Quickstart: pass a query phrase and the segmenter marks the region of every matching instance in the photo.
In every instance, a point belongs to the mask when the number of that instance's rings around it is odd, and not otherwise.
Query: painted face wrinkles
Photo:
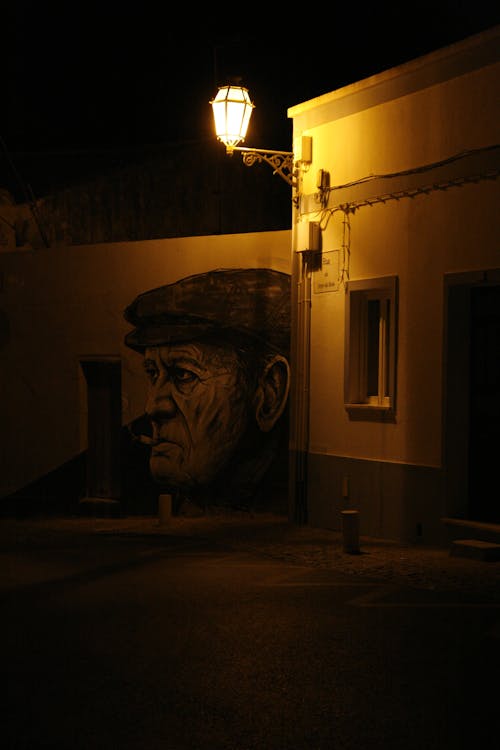
[[[235,352],[206,344],[192,343],[146,349],[144,365],[150,384],[146,410],[153,424],[153,438],[156,444],[152,448],[150,465],[153,476],[159,481],[185,490],[194,488],[212,480],[229,460],[246,428],[248,393]]]

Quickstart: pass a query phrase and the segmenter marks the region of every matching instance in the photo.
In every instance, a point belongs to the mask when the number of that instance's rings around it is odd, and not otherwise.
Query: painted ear
[[[275,355],[272,359],[268,360],[259,380],[256,391],[256,417],[259,428],[264,432],[269,432],[282,414],[285,408],[288,396],[290,384],[290,368],[287,359],[280,355]]]

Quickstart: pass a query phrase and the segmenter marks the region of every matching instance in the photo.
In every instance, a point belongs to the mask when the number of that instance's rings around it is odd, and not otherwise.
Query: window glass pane
[[[370,414],[370,418],[383,418],[395,409],[396,367],[395,354],[396,347],[398,303],[397,296],[397,277],[384,277],[379,278],[348,281],[346,304],[346,342],[344,380],[344,403],[349,414],[364,415]]]
[[[389,375],[390,371],[390,360],[391,356],[390,347],[391,314],[391,306],[390,300],[386,300],[386,313],[385,336],[385,371],[384,396],[389,398],[390,392],[390,379]]]
[[[380,300],[368,300],[367,307],[367,396],[378,396],[379,351],[379,331],[380,309]]]

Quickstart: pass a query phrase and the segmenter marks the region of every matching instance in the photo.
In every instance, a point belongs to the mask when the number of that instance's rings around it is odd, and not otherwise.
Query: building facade
[[[358,510],[361,534],[409,542],[446,543],[450,535],[494,532],[500,523],[500,499],[495,472],[499,441],[500,372],[498,362],[500,319],[499,171],[500,165],[499,27],[289,109],[298,167],[293,228],[292,275],[293,312],[292,369],[295,374],[292,402],[290,512],[295,519],[317,526],[340,529],[343,510]],[[304,144],[313,151],[311,164],[299,161]]]
[[[147,381],[142,357],[124,343],[132,325],[124,318],[124,311],[139,295],[190,276],[220,269],[271,269],[289,275],[291,231],[278,231],[110,243],[13,248],[0,253],[0,420],[2,432],[0,451],[0,514],[76,512],[87,496],[121,504],[115,511],[136,514],[156,512],[160,487],[152,483],[148,469],[149,449],[136,443],[129,431],[144,414],[147,395]]]
[[[144,415],[147,387],[142,358],[123,343],[130,326],[123,311],[139,294],[174,283],[183,278],[220,269],[269,269],[289,275],[291,232],[290,192],[277,177],[271,180],[266,167],[249,170],[237,159],[228,159],[215,137],[213,141],[171,144],[134,160],[130,154],[127,166],[117,165],[76,184],[64,181],[60,188],[31,201],[0,187],[0,442],[0,515],[82,511],[81,499],[97,498],[102,512],[155,513],[161,488],[151,479],[148,448],[136,441],[132,428]],[[29,175],[32,164],[21,164],[22,172]],[[286,487],[281,492],[286,509]]]
[[[357,511],[361,534],[413,543],[446,544],[452,535],[496,536],[500,531],[500,511],[495,472],[499,440],[500,373],[498,363],[500,316],[499,175],[500,167],[499,27],[464,41],[291,108],[296,174],[292,194],[264,167],[261,175],[228,159],[230,173],[252,184],[261,179],[273,186],[263,209],[264,193],[251,187],[248,194],[260,195],[260,203],[230,198],[230,175],[210,187],[209,168],[193,200],[192,181],[180,163],[169,158],[162,183],[139,167],[124,180],[82,186],[78,199],[66,192],[48,197],[35,205],[11,205],[7,196],[0,196],[0,367],[2,443],[0,458],[0,503],[3,510],[60,508],[59,496],[72,507],[88,489],[89,429],[94,431],[95,481],[104,478],[103,496],[116,497],[132,487],[137,491],[125,508],[139,513],[149,492],[154,511],[158,490],[150,485],[145,455],[132,454],[122,435],[144,412],[144,376],[140,359],[123,344],[128,328],[122,312],[136,295],[191,275],[222,268],[268,268],[291,274],[292,331],[288,494],[291,521],[340,530],[345,509]],[[272,205],[291,218],[291,230],[275,222]],[[112,468],[98,468],[101,436]],[[89,407],[110,417],[90,426]],[[169,192],[182,171],[183,191]],[[162,218],[159,228],[148,209]],[[103,385],[110,398],[100,402]],[[121,470],[113,467],[119,453]]]

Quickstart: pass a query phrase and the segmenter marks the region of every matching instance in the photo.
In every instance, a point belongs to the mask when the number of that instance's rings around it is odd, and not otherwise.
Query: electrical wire
[[[331,186],[326,190],[330,193],[337,190],[343,189],[379,179],[390,179],[417,174],[421,174],[432,170],[455,162],[473,154],[489,152],[500,148],[500,144],[495,144],[490,146],[469,150],[468,149],[446,159],[431,163],[418,167],[391,173],[367,175],[363,178],[339,185]]]

